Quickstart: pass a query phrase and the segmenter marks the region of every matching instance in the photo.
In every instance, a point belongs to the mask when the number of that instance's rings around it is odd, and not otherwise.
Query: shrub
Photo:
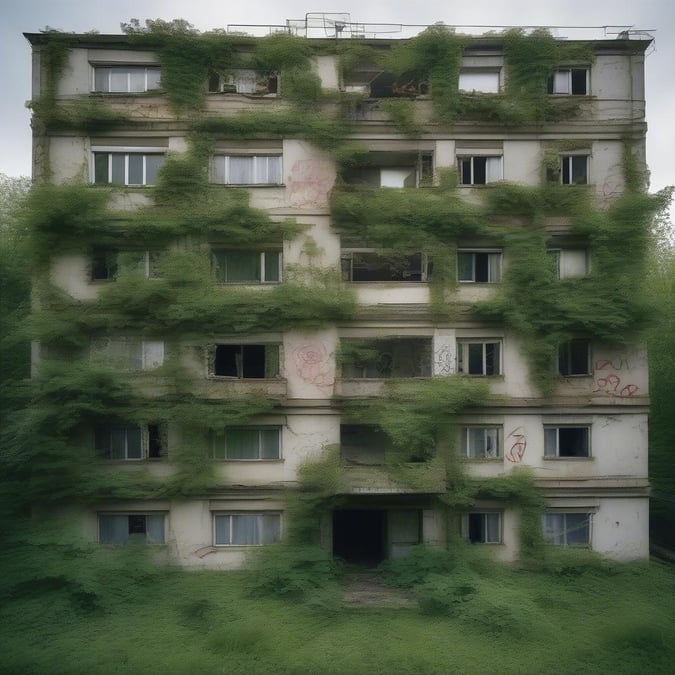
[[[416,588],[417,599],[422,613],[428,615],[436,615],[455,616],[461,612],[465,604],[472,600],[477,592],[477,578],[465,568],[458,568],[454,573],[447,575],[433,573],[428,575],[427,580]]]
[[[425,583],[430,575],[440,576],[450,574],[455,568],[457,564],[456,558],[447,550],[440,548],[420,545],[413,547],[409,555],[404,558],[385,560],[379,568],[384,572],[386,582],[393,586],[411,588]]]

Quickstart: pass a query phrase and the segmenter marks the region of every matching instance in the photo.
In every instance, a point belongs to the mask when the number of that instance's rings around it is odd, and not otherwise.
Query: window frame
[[[142,249],[138,250],[126,249],[104,249],[93,249],[90,257],[89,270],[89,283],[111,282],[117,280],[121,271],[125,271],[125,266],[120,263],[120,257],[129,254],[140,254],[139,264],[138,269],[141,273],[144,279],[151,280],[156,280],[163,277],[157,268],[162,252],[156,249]],[[95,258],[105,258],[104,264],[107,271],[106,277],[94,275],[97,268]],[[153,261],[153,257],[157,258]]]
[[[583,278],[589,275],[590,271],[590,263],[589,252],[587,248],[548,247],[546,253],[554,258],[554,271],[557,279]],[[584,271],[580,274],[568,273],[563,271],[566,266],[564,260],[570,258],[575,255],[584,256]]]
[[[460,283],[486,283],[491,284],[500,283],[502,278],[503,258],[503,251],[499,249],[459,248],[457,250],[457,281]],[[488,278],[486,281],[480,280],[476,280],[476,255],[488,255],[487,264]],[[460,278],[461,269],[460,260],[460,255],[472,255],[472,279],[464,279]],[[498,278],[494,279],[490,278],[492,269],[490,262],[490,256],[497,256],[498,263],[497,264]]]
[[[254,343],[224,342],[219,342],[212,345],[207,351],[207,369],[208,377],[226,380],[236,381],[240,381],[277,379],[281,377],[282,361],[282,344],[277,342],[258,342]],[[244,349],[248,347],[264,347],[264,357],[263,370],[265,373],[263,377],[253,377],[244,375]],[[218,347],[239,347],[239,361],[235,353],[235,367],[237,371],[236,375],[216,373],[217,365],[217,356]],[[266,371],[274,365],[276,365],[276,374],[267,376]],[[268,350],[272,348],[276,348],[276,357],[273,357]]]
[[[340,267],[342,281],[346,283],[355,283],[359,284],[370,283],[412,283],[417,284],[430,282],[432,278],[433,263],[430,255],[423,252],[415,252],[411,254],[403,255],[393,255],[389,256],[380,254],[377,249],[367,248],[341,248]],[[401,260],[410,259],[418,255],[420,259],[419,269],[420,269],[419,279],[400,279],[354,280],[354,268],[355,256],[364,255],[364,254],[383,259],[390,258],[397,258]]]
[[[343,356],[340,361],[340,378],[350,380],[416,379],[432,377],[433,373],[433,340],[431,336],[423,335],[408,335],[404,336],[343,337],[340,340],[340,349]],[[423,374],[393,374],[393,370],[399,371],[401,364],[391,355],[391,361],[387,362],[387,358],[390,354],[386,349],[389,344],[396,342],[419,342],[423,350],[421,357],[414,362],[410,360],[407,365],[413,364],[413,372],[419,370]],[[342,346],[349,342],[357,343],[357,350],[361,349],[375,353],[375,358],[369,361],[365,359],[349,361],[343,355],[350,352]],[[348,375],[348,371],[352,369],[353,373]],[[352,374],[357,372],[359,370],[361,374]]]
[[[503,375],[503,338],[457,338],[457,373],[471,377],[497,377]],[[482,345],[482,372],[478,373],[466,372],[463,367],[464,363],[469,364],[471,368],[469,350],[471,345]],[[487,345],[498,345],[497,357],[498,361],[498,366],[495,372],[488,373],[488,360]]]
[[[129,532],[126,541],[122,542],[105,542],[101,540],[101,519],[108,517],[128,517],[126,519],[144,517],[146,520],[144,524],[145,532],[145,540],[144,545],[153,546],[162,546],[167,544],[167,512],[155,512],[151,511],[131,512],[119,512],[97,512],[97,518],[98,540],[99,545],[112,546],[118,546],[127,544],[131,541],[138,541],[131,538],[134,533]],[[156,542],[149,539],[150,534],[147,521],[148,517],[162,517],[162,542]],[[128,528],[131,529],[131,521],[128,521]]]
[[[250,68],[235,68],[222,71],[213,69],[209,74],[207,85],[208,94],[232,94],[262,97],[275,97],[279,95],[279,73],[272,71],[265,72]],[[268,85],[264,93],[257,85],[263,79],[267,79]],[[250,92],[244,89],[251,89],[246,83],[247,78],[242,74],[249,73],[249,81],[256,79]],[[212,86],[217,77],[218,85]],[[272,87],[268,86],[273,83]]]
[[[464,67],[460,69],[458,80],[458,91],[462,94],[468,95],[479,94],[487,94],[496,95],[502,92],[501,67],[496,67],[492,68],[486,67]],[[466,89],[462,87],[462,75],[466,77],[473,76],[496,76],[497,81],[497,85],[496,89],[491,88],[487,89]]]
[[[557,354],[557,368],[559,376],[567,378],[572,377],[587,377],[593,375],[592,366],[592,344],[590,339],[584,338],[573,338],[558,345]],[[577,369],[573,367],[577,360],[573,352],[574,346],[582,343],[585,345],[586,359],[586,363],[583,372],[572,372]],[[564,367],[566,361],[568,367]]]
[[[92,146],[91,151],[90,174],[91,184],[124,187],[150,187],[156,185],[156,182],[148,182],[148,157],[161,157],[162,160],[156,170],[157,174],[166,160],[167,148],[154,146],[155,147],[103,146]],[[129,169],[130,157],[138,157],[142,157],[142,183],[129,183]],[[122,155],[124,159],[124,182],[113,182],[113,155]],[[107,155],[107,181],[97,181],[97,155]]]
[[[545,543],[550,545],[574,548],[591,548],[593,536],[593,511],[580,509],[569,510],[555,509],[546,510],[542,515],[542,533]],[[586,534],[585,541],[576,543],[568,541],[568,536],[570,532],[574,532],[577,528],[568,526],[567,521],[569,516],[585,516],[585,524],[582,526]],[[547,527],[547,518],[557,517],[562,518],[562,528],[559,530]],[[551,539],[563,538],[563,541],[555,541]]]
[[[503,153],[471,153],[471,151],[457,153],[457,165],[459,177],[459,186],[470,187],[489,185],[504,180]],[[476,182],[476,160],[485,160],[484,174],[486,179],[482,182]],[[488,161],[499,159],[499,169],[497,178],[490,176]],[[464,163],[468,161],[469,170],[469,180],[465,181]]]
[[[463,538],[472,544],[485,545],[499,545],[503,544],[503,511],[499,510],[483,509],[472,510],[462,515],[461,529]],[[481,524],[482,536],[480,540],[471,540],[471,517],[481,516]],[[497,539],[490,539],[488,521],[489,516],[496,516],[498,533]]]
[[[260,250],[238,249],[227,249],[219,247],[212,247],[211,252],[211,264],[216,283],[222,285],[269,285],[282,283],[283,279],[282,264],[283,266],[283,256],[281,250],[264,249]],[[259,254],[259,280],[228,280],[219,278],[219,272],[222,268],[217,258],[218,252],[227,254],[244,253]],[[267,267],[268,257],[277,256],[277,279],[267,279]],[[225,274],[222,275],[226,277],[227,269],[225,266]]]
[[[161,368],[164,364],[166,355],[165,344],[163,340],[146,340],[134,338],[101,336],[90,339],[90,358],[95,360],[105,357],[107,362],[114,362],[114,366],[125,372],[141,373],[153,371]],[[127,350],[127,354],[115,354],[114,345],[118,344]],[[161,357],[157,362],[147,363],[147,359],[154,353]],[[111,349],[111,354],[105,355]],[[140,367],[135,366],[140,361]],[[124,361],[128,355],[128,362]]]
[[[588,423],[578,423],[552,424],[544,423],[544,460],[588,460],[593,458],[592,451],[592,426]],[[561,454],[560,429],[566,430],[575,429],[580,429],[585,431],[585,437],[584,441],[586,454],[577,455],[575,454]],[[555,431],[555,443],[552,448],[550,441],[551,437],[550,431]]]
[[[167,431],[165,425],[156,423],[135,424],[131,423],[105,423],[95,425],[93,431],[93,441],[94,451],[106,461],[135,462],[166,460],[168,454]],[[125,457],[112,457],[112,435],[115,431],[125,430]],[[140,455],[136,457],[128,457],[128,433],[130,429],[138,430],[139,434],[139,447]],[[105,432],[109,437],[109,449],[98,448],[97,436],[101,435]],[[159,450],[159,454],[153,456],[153,439],[157,441],[157,446]]]
[[[222,434],[217,431],[213,431],[211,435],[211,451],[212,459],[219,461],[248,462],[274,462],[283,460],[282,447],[283,431],[281,425],[234,425],[226,427],[222,430]],[[227,437],[229,431],[244,431],[257,432],[257,457],[232,457],[228,456]],[[276,457],[264,457],[264,444],[263,432],[276,431]],[[218,447],[218,442],[222,438],[223,449],[222,456],[219,456]]]
[[[233,510],[229,511],[212,511],[212,534],[214,547],[221,548],[227,548],[258,547],[268,545],[281,540],[283,535],[283,530],[282,515],[280,511],[240,511]],[[256,528],[256,537],[258,541],[255,543],[237,543],[232,541],[233,537],[233,518],[242,517],[250,517],[254,515],[257,519]],[[273,517],[278,520],[276,538],[271,541],[264,541],[264,517],[272,518]],[[229,542],[218,542],[218,530],[217,523],[219,518],[229,518]]]
[[[492,461],[498,461],[503,459],[503,425],[499,424],[463,424],[460,428],[460,451],[463,458],[473,461],[481,461],[485,460]],[[472,454],[472,444],[471,431],[482,430],[485,432],[484,441],[485,450],[483,456]],[[495,452],[492,456],[487,454],[488,442],[487,432],[495,432],[496,439],[495,446]]]
[[[158,91],[162,91],[161,78],[161,65],[157,64],[106,64],[90,63],[91,69],[91,92],[99,94],[123,94],[132,95]],[[112,70],[126,71],[127,79],[127,87],[124,89],[110,89]],[[131,79],[132,71],[139,71],[144,70],[144,88],[141,90],[132,90],[131,85]],[[97,89],[97,70],[109,70],[108,77],[108,89]],[[160,76],[155,87],[149,87],[149,80],[148,75],[150,71],[158,71]]]
[[[214,184],[230,186],[232,185],[241,186],[284,186],[283,161],[283,153],[281,151],[275,153],[267,152],[258,154],[242,153],[231,153],[217,152],[212,155],[211,161],[210,182]],[[251,159],[253,163],[252,171],[253,177],[253,182],[237,182],[232,180],[232,170],[230,166],[232,158],[239,159]],[[269,180],[270,169],[269,168],[269,159],[278,159],[279,165],[275,171],[278,175],[279,180],[276,183]],[[260,180],[259,167],[262,159],[265,159],[265,170],[268,180]],[[222,171],[216,166],[222,157],[223,165]],[[221,174],[224,180],[217,180]]]
[[[548,80],[547,89],[548,94],[554,96],[590,96],[590,70],[587,66],[579,67],[570,66],[556,69]],[[585,71],[584,91],[582,93],[573,91],[575,82],[573,71]],[[566,81],[566,91],[558,90],[559,84],[564,74]]]
[[[560,155],[559,174],[559,181],[561,185],[574,186],[591,185],[590,168],[590,152],[580,152],[578,153],[566,153]],[[574,180],[575,160],[583,159],[585,163],[584,168],[584,182]]]

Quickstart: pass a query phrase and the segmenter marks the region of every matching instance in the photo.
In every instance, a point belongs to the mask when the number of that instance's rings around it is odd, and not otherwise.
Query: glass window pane
[[[564,537],[564,514],[545,513],[544,518],[544,538],[546,542],[558,545],[563,545],[565,540]]]
[[[496,253],[492,253],[488,255],[489,259],[488,281],[493,283],[500,281],[501,275],[501,258],[500,254]]]
[[[566,541],[567,545],[585,545],[589,543],[589,522],[587,514],[568,513],[566,516]]]
[[[137,154],[128,154],[128,161],[129,168],[128,173],[128,185],[140,185],[144,184],[143,173],[144,156]]]
[[[254,157],[241,157],[231,156],[229,159],[229,184],[254,184]]]
[[[147,68],[147,90],[155,90],[160,88],[161,68]]]
[[[146,517],[147,539],[148,543],[155,544],[165,544],[164,529],[164,515],[147,515]]]
[[[259,455],[258,440],[259,431],[255,429],[235,429],[228,429],[226,433],[226,437],[227,459],[258,459]]]
[[[544,431],[544,455],[547,457],[553,457],[557,456],[557,428],[546,428]]]
[[[231,529],[230,531],[231,517],[228,515],[215,516],[215,545],[227,545],[232,543],[231,538]]]
[[[499,343],[487,343],[485,346],[485,355],[486,359],[485,374],[488,375],[495,375],[500,373],[500,347]]]
[[[571,158],[572,164],[572,184],[587,184],[587,157],[582,155],[580,156],[574,156]]]
[[[266,514],[262,516],[262,543],[265,544],[274,543],[280,539],[280,516],[277,514]]]
[[[126,459],[126,428],[113,428],[111,431],[111,441],[110,445],[111,449],[110,456],[111,459]]]
[[[486,184],[487,180],[487,157],[472,157],[473,167],[473,184]]]
[[[212,179],[214,183],[222,184],[226,184],[226,169],[227,157],[221,155],[213,156],[212,165]]]
[[[94,152],[94,183],[109,183],[109,153]]]
[[[141,430],[141,428],[134,426],[126,428],[127,442],[127,459],[142,459]]]
[[[484,345],[482,344],[471,343],[467,345],[468,349],[468,354],[469,366],[468,370],[469,374],[476,374],[481,375],[485,374],[484,371],[483,357],[484,351]]]
[[[95,77],[94,90],[101,92],[109,92],[109,75],[110,69],[108,68],[96,67],[94,73],[95,71]]]
[[[570,89],[569,85],[570,81],[570,70],[560,70],[555,72],[554,77],[554,93],[561,94],[570,94]]]
[[[221,252],[216,252],[219,273],[223,277],[217,279],[227,282],[260,282],[260,253],[253,251],[223,251]]]
[[[146,166],[145,185],[155,185],[157,182],[159,170],[164,163],[166,157],[162,154],[150,154],[145,156]]]
[[[496,513],[485,513],[486,523],[486,543],[500,543],[500,514]]]
[[[489,281],[489,268],[488,263],[489,255],[486,253],[474,253],[475,263],[475,281],[484,283]]]
[[[143,370],[152,370],[158,368],[163,365],[164,357],[164,341],[143,341],[142,345],[143,353]]]
[[[268,156],[267,175],[267,182],[271,184],[282,184],[282,156]]]
[[[145,91],[145,68],[130,68],[129,71],[129,92],[136,93]]]
[[[260,431],[262,450],[262,459],[277,459],[280,457],[279,446],[280,436],[279,429],[265,429]]]
[[[500,455],[499,440],[499,430],[495,428],[490,429],[485,429],[485,457],[497,457]]]
[[[280,253],[275,251],[269,251],[264,254],[265,268],[265,281],[270,282],[279,281],[280,277],[279,270],[279,265]]]
[[[474,253],[460,252],[458,254],[458,277],[459,281],[474,281]]]
[[[119,185],[124,185],[126,181],[126,173],[125,169],[126,165],[126,156],[122,153],[112,153],[112,168],[110,182]]]
[[[485,183],[491,183],[502,179],[502,157],[488,157],[486,160],[486,176]]]
[[[128,539],[129,534],[128,523],[128,517],[125,515],[99,515],[99,542],[102,544],[124,544]]]
[[[124,68],[110,68],[110,92],[128,92],[128,71]]]
[[[484,429],[480,428],[468,428],[469,444],[469,457],[478,458],[483,458],[485,455],[485,434]]]
[[[253,515],[232,515],[232,543],[236,545],[256,545],[260,543],[259,530],[261,516],[255,514]]]

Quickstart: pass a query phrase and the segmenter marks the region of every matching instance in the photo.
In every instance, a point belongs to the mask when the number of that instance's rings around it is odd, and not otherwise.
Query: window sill
[[[252,184],[234,184],[210,183],[210,185],[215,186],[220,186],[226,188],[285,188],[287,184],[283,183],[274,183]]]
[[[585,457],[571,457],[559,456],[555,457],[549,456],[544,456],[542,459],[545,461],[591,461],[595,458],[591,456]]]
[[[258,464],[262,463],[269,464],[282,464],[286,461],[282,458],[274,459],[241,459],[227,458],[223,459],[219,458],[214,458],[214,462],[222,463],[229,462]]]
[[[496,457],[469,457],[463,456],[462,459],[467,462],[484,463],[500,463],[503,461],[503,457],[500,456]]]
[[[505,379],[504,374],[489,375],[464,373],[458,370],[457,374],[469,378],[480,378],[489,379],[492,381],[504,381]]]

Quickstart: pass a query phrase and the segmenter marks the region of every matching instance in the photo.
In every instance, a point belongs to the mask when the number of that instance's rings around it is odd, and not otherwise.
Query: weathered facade
[[[602,275],[609,273],[605,239],[593,227],[632,189],[630,174],[644,169],[644,53],[650,41],[623,34],[616,39],[561,43],[540,33],[465,38],[437,27],[410,41],[288,39],[306,62],[289,66],[288,55],[264,69],[254,55],[273,38],[220,37],[230,54],[205,58],[199,100],[178,101],[173,40],[185,40],[185,59],[204,36],[134,34],[121,36],[28,34],[33,49],[34,163],[36,180],[61,186],[90,185],[89,194],[105,191],[101,221],[64,236],[49,252],[42,279],[71,317],[84,316],[77,346],[37,335],[33,366],[38,377],[42,362],[79,360],[90,368],[113,366],[134,407],[80,420],[70,439],[96,460],[96,473],[147,481],[133,490],[104,490],[66,506],[90,538],[110,545],[136,539],[162,545],[184,566],[224,569],[240,567],[249,548],[278,540],[291,528],[286,497],[301,487],[299,467],[339,451],[339,479],[317,519],[321,547],[349,561],[369,564],[404,555],[416,543],[450,545],[456,535],[492,548],[501,560],[518,557],[521,506],[488,486],[528,466],[546,503],[538,520],[549,543],[584,546],[624,561],[648,556],[647,411],[647,355],[622,323],[603,325]],[[515,41],[531,40],[534,65],[540,43],[550,48],[539,89],[527,90]],[[518,286],[529,272],[517,257],[535,244],[541,245],[542,282]],[[447,68],[424,52],[423,37],[435,36],[449,44]],[[441,382],[479,387],[460,405],[444,398]],[[475,484],[470,503],[452,504],[459,474],[463,484]],[[406,45],[419,60],[406,70],[396,68],[395,56]],[[571,307],[538,306],[543,286]],[[428,382],[434,410],[411,412]],[[302,70],[313,95],[303,100],[297,83]],[[185,181],[171,182],[171,167],[183,167]],[[314,317],[311,303],[326,297],[322,312]],[[394,53],[390,74],[384,61]]]

